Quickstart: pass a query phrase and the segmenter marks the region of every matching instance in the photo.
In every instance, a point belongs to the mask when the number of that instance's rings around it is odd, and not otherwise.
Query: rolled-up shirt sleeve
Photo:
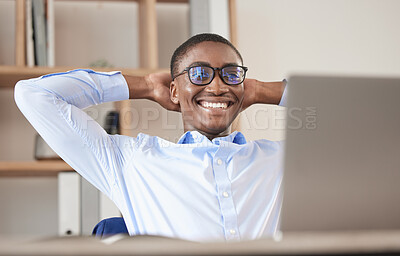
[[[19,81],[15,87],[15,100],[17,105],[26,118],[54,151],[66,162],[86,179],[108,196],[112,197],[111,187],[116,182],[117,172],[124,166],[124,159],[121,155],[120,146],[118,142],[118,136],[108,135],[98,123],[85,113],[82,109],[90,106],[112,101],[125,100],[129,98],[129,91],[125,80],[120,72],[95,72],[91,70],[74,70],[63,73],[52,74],[32,79]]]

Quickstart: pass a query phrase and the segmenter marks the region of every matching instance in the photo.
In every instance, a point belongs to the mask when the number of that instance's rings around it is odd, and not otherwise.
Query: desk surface
[[[0,238],[0,255],[312,255],[322,255],[326,254],[343,255],[349,254],[356,255],[374,254],[379,255],[391,255],[400,254],[400,230],[396,231],[339,232],[323,233],[319,232],[285,233],[279,242],[267,239],[234,243],[198,243],[166,238],[149,236],[129,237],[117,236],[101,240],[91,237],[66,237],[35,240],[12,239]],[[113,239],[118,241],[111,242]]]

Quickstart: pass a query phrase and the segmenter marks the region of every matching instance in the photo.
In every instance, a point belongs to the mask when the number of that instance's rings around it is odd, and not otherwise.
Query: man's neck
[[[231,127],[230,125],[227,129],[220,133],[214,134],[208,133],[204,131],[196,129],[185,129],[185,132],[190,131],[196,131],[205,136],[211,141],[215,138],[220,137],[224,137],[230,134],[231,132]]]

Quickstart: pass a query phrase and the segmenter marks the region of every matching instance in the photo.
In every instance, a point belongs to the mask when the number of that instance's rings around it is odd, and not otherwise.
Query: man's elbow
[[[36,100],[37,94],[36,96],[33,92],[33,86],[31,81],[29,80],[21,80],[16,83],[16,84],[14,88],[14,99],[16,104],[21,111],[23,111],[24,107],[28,105],[28,104],[32,104]]]
[[[17,82],[14,88],[14,99],[16,103],[16,104],[20,109],[22,102],[23,104],[26,100],[27,94],[28,94],[25,89],[26,89],[26,80],[21,80]]]

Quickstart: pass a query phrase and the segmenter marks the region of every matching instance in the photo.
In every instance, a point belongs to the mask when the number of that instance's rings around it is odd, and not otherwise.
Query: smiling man
[[[261,82],[254,79],[245,79],[246,72],[241,55],[229,41],[215,34],[200,34],[189,39],[176,50],[171,60],[171,75],[158,73],[140,77],[124,75],[119,72],[101,73],[88,70],[76,70],[18,82],[15,89],[15,100],[21,111],[50,146],[69,164],[86,179],[113,200],[122,213],[130,235],[158,235],[197,241],[239,241],[273,236],[279,228],[279,216],[281,204],[282,154],[281,144],[267,140],[247,141],[240,132],[231,132],[231,123],[241,111],[255,103],[276,104],[280,103],[285,84],[281,82]],[[185,132],[176,144],[155,136],[140,134],[136,137],[109,135],[80,109],[96,104],[129,99],[152,99],[168,110],[181,111]]]

